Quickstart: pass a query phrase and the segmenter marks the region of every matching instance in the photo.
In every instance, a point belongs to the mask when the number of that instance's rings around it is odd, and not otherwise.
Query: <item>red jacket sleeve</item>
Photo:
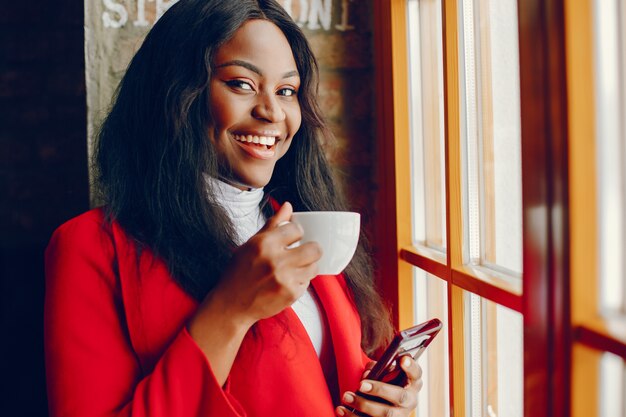
[[[55,232],[46,252],[45,342],[46,370],[50,417],[127,416],[141,417],[148,416],[179,417],[214,416],[224,417],[245,415],[237,401],[219,386],[206,358],[185,329],[180,332],[158,361],[150,374],[142,375],[137,358],[129,340],[120,291],[119,278],[115,271],[115,247],[99,221],[92,218],[68,222]]]

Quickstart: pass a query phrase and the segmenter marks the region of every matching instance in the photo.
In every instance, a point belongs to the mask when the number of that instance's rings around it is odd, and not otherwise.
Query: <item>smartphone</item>
[[[376,380],[400,386],[406,385],[406,376],[400,365],[400,361],[403,357],[408,355],[412,356],[414,360],[417,360],[436,336],[442,327],[442,323],[439,319],[435,318],[402,331],[396,335],[373,368],[372,368],[366,379]]]
[[[417,360],[436,336],[442,327],[442,323],[437,317],[402,331],[395,336],[378,361],[367,376],[366,379],[375,380],[399,386],[403,386],[407,383],[407,378],[405,373],[400,366],[400,360],[405,356],[410,355],[415,360]],[[356,391],[356,395],[375,401],[386,404],[390,404],[389,402],[380,398]],[[353,408],[349,407],[347,408],[358,416],[365,416],[365,414],[359,412]]]

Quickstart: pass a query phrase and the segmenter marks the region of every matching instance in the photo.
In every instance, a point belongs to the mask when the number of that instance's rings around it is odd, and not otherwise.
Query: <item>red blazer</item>
[[[53,235],[46,253],[45,339],[46,366],[50,416],[156,416],[171,417],[196,416],[329,417],[334,415],[334,406],[317,355],[303,326],[290,307],[276,316],[257,323],[257,335],[249,333],[244,340],[225,386],[219,386],[206,358],[184,327],[199,305],[174,282],[163,263],[146,249],[137,261],[134,245],[118,224],[108,226],[104,221],[102,211],[96,208],[62,225]],[[359,316],[350,298],[343,276],[318,276],[311,282],[327,315],[335,354],[340,392],[357,389],[367,358],[360,348],[361,333]]]

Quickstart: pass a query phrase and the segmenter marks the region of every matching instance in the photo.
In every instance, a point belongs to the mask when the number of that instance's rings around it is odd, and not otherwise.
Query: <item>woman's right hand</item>
[[[219,284],[214,291],[214,295],[228,301],[229,313],[248,321],[252,324],[261,319],[273,316],[292,304],[304,293],[310,282],[318,273],[317,261],[321,258],[322,252],[321,247],[316,242],[309,242],[293,248],[287,247],[303,238],[301,226],[289,222],[293,211],[291,204],[286,202],[266,224],[260,231],[237,249]]]
[[[322,253],[319,244],[311,242],[290,249],[286,248],[302,238],[302,230],[297,224],[288,223],[292,213],[292,205],[286,202],[258,233],[236,250],[230,263],[216,288],[208,294],[187,326],[189,333],[206,356],[220,385],[225,383],[244,337],[251,326],[257,321],[277,314],[292,304],[304,293],[311,279],[317,275],[317,263]]]

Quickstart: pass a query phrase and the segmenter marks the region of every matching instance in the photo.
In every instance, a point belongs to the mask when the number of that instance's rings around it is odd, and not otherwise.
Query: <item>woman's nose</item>
[[[258,119],[262,119],[272,123],[280,122],[286,119],[286,115],[277,98],[272,94],[259,94],[253,110],[253,116]]]

